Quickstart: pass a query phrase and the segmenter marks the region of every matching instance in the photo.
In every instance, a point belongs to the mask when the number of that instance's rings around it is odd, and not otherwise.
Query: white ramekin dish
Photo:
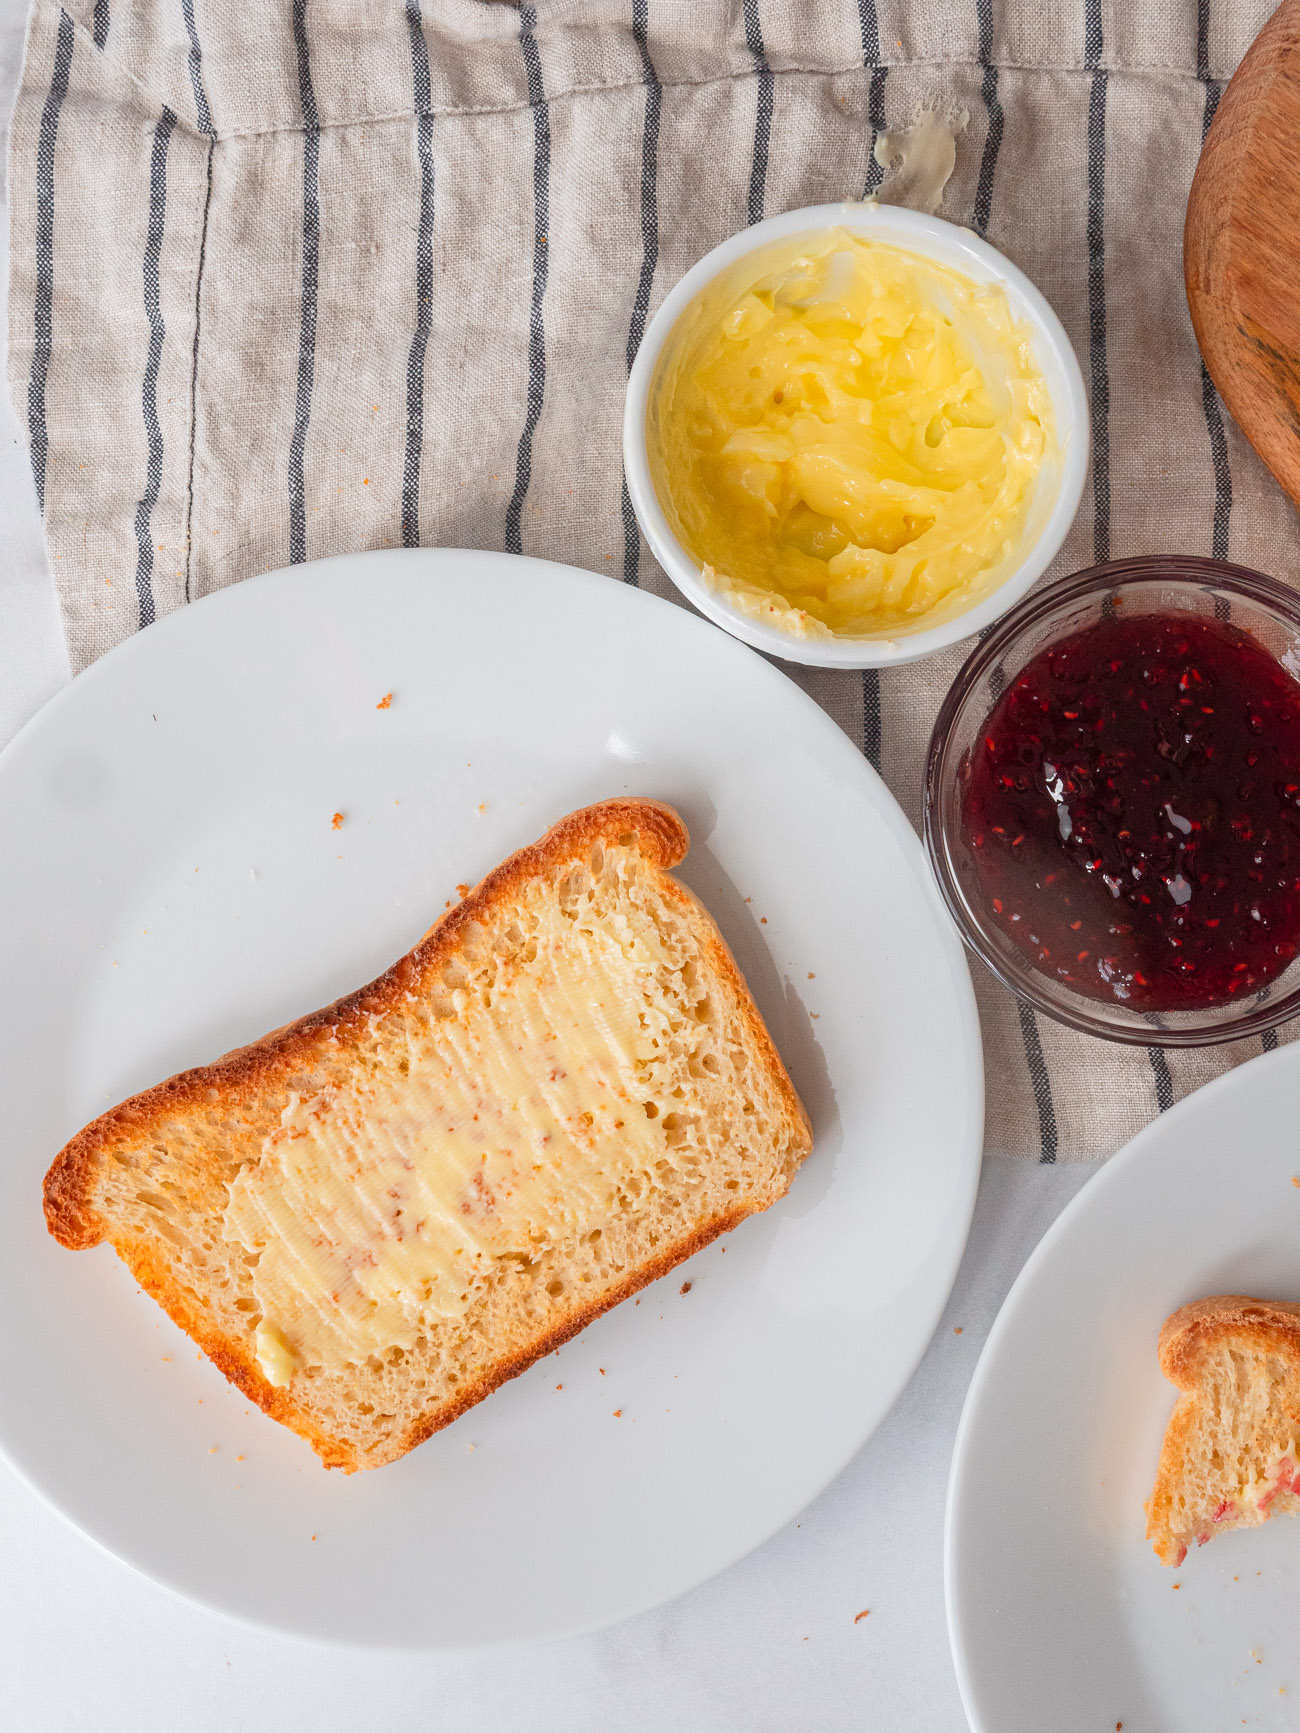
[[[1083,380],[1070,340],[1045,298],[1021,271],[974,233],[944,220],[899,207],[849,201],[791,211],[748,228],[709,252],[676,285],[650,321],[630,375],[624,413],[623,448],[626,481],[635,514],[653,554],[678,588],[707,618],[753,647],[786,660],[822,667],[853,669],[904,664],[950,646],[979,632],[1022,598],[1056,555],[1078,510],[1088,465],[1089,415]],[[1002,286],[1014,316],[1030,329],[1035,357],[1053,402],[1057,451],[1039,476],[1024,533],[1020,560],[993,589],[978,597],[969,608],[928,628],[881,637],[800,637],[743,614],[703,580],[698,560],[676,538],[657,496],[650,474],[646,426],[664,348],[681,315],[716,275],[742,257],[787,236],[818,234],[839,227],[901,248],[959,272],[976,282]]]

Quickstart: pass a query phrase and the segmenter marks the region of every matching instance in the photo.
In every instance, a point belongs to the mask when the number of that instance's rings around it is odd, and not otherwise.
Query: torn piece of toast
[[[104,1114],[68,1143],[45,1176],[49,1232],[70,1249],[110,1242],[140,1282],[235,1384],[272,1416],[305,1437],[327,1465],[350,1470],[392,1462],[615,1304],[783,1193],[812,1145],[807,1118],[737,967],[707,911],[666,871],[687,853],[687,830],[667,805],[622,798],[577,811],[493,871],[407,955],[370,986],[206,1067],[183,1073]]]
[[[1192,1541],[1202,1545],[1216,1534],[1244,1526],[1257,1526],[1273,1515],[1300,1510],[1300,1304],[1222,1294],[1185,1306],[1165,1321],[1159,1340],[1160,1369],[1180,1391],[1164,1440],[1153,1493],[1147,1505],[1147,1535],[1163,1563],[1180,1565]]]

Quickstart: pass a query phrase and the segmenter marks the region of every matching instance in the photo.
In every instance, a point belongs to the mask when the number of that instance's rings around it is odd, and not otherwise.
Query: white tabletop
[[[451,1728],[538,1733],[684,1733],[816,1728],[821,1733],[960,1733],[965,1726],[947,1648],[942,1579],[943,1512],[951,1446],[967,1383],[996,1309],[1037,1239],[1094,1168],[987,1162],[972,1237],[948,1310],[920,1369],[885,1424],[833,1486],[792,1525],[739,1565],[675,1603],[590,1638],[492,1656],[436,1657],[333,1650],[253,1631],[184,1603],[127,1570],[68,1527],[6,1469],[0,1466],[0,1670],[4,1724],[31,1733],[152,1733],[153,1728],[201,1732]],[[6,395],[0,409],[0,746],[68,679],[67,666],[19,422]],[[0,0],[0,111],[7,117],[17,77],[25,12],[23,0]]]

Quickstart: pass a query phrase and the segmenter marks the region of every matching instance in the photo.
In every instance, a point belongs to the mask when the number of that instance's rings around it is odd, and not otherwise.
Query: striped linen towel
[[[417,544],[499,547],[576,563],[672,596],[638,535],[621,476],[619,422],[626,374],[651,310],[707,249],[764,214],[877,191],[874,138],[924,105],[969,113],[942,213],[986,235],[1037,281],[1064,320],[1090,380],[1095,429],[1091,489],[1054,571],[1146,550],[1212,551],[1286,576],[1298,550],[1293,511],[1223,412],[1198,358],[1181,289],[1181,231],[1186,191],[1222,85],[1271,9],[1272,0],[559,0],[519,7],[463,0],[35,0],[13,127],[9,385],[29,430],[33,471],[75,669],[189,599],[270,568],[339,551]],[[1258,1041],[1177,1056],[1115,1049],[1038,1018],[976,967],[989,1081],[988,1148],[1046,1161],[1102,1158],[1169,1103],[1260,1048]],[[884,675],[791,670],[878,767],[913,819],[918,817],[923,747],[962,650]]]

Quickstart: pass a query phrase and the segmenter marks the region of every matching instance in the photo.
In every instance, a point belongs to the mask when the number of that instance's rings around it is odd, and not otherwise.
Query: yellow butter
[[[278,1388],[287,1386],[290,1382],[297,1365],[297,1357],[278,1328],[273,1324],[263,1320],[258,1325],[255,1332],[255,1355],[260,1369],[269,1384]]]
[[[647,433],[652,479],[670,523],[715,588],[741,610],[799,635],[881,636],[928,627],[970,606],[1017,563],[1037,477],[1055,448],[1050,398],[1025,328],[1014,320],[1005,293],[898,248],[840,230],[789,239],[724,271],[687,310],[669,338],[651,396]]]
[[[537,956],[484,995],[457,988],[454,1014],[431,1019],[407,1065],[391,1064],[311,1095],[292,1094],[257,1163],[242,1170],[230,1185],[224,1235],[258,1256],[251,1283],[264,1320],[257,1329],[258,1358],[273,1385],[300,1363],[339,1368],[396,1346],[409,1349],[424,1328],[464,1314],[497,1259],[543,1251],[580,1227],[589,1232],[617,1209],[620,1196],[669,1156],[664,1123],[676,1102],[655,1099],[654,1063],[673,1041],[667,1013],[648,984],[666,958],[652,923],[575,921],[554,898],[537,897],[528,911]]]

